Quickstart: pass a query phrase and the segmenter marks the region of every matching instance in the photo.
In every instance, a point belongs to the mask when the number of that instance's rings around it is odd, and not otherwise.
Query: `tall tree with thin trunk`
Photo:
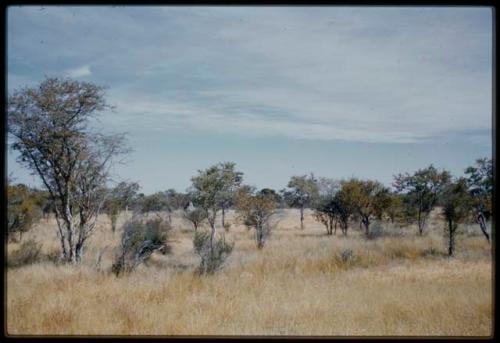
[[[199,170],[197,176],[192,177],[192,188],[191,193],[193,197],[193,201],[194,205],[204,210],[207,214],[207,219],[211,227],[210,246],[213,251],[216,235],[216,219],[217,213],[221,208],[221,204],[227,199],[229,190],[236,184],[235,180],[239,180],[237,184],[241,183],[243,173],[234,171],[234,163],[220,163],[210,167],[205,170]],[[233,172],[237,177],[229,175]]]
[[[406,204],[404,204],[413,210],[407,213],[412,213],[417,223],[419,236],[423,234],[426,224],[427,218],[436,205],[440,193],[445,185],[451,180],[451,175],[447,170],[439,171],[432,165],[424,169],[420,169],[410,175],[409,173],[396,175],[393,185],[397,192],[404,195]]]
[[[361,222],[365,229],[366,238],[370,236],[369,228],[372,218],[383,213],[388,203],[387,201],[389,190],[378,181],[366,180],[351,179],[342,183],[342,188],[349,200],[349,202],[361,219]]]
[[[285,192],[284,196],[290,201],[290,206],[294,207],[299,208],[300,212],[300,228],[304,230],[304,210],[309,207],[313,205],[318,195],[318,188],[317,181],[312,172],[310,175],[292,176],[290,180],[286,186],[292,190]]]
[[[221,217],[221,224],[223,228],[226,228],[225,215],[228,208],[234,204],[236,192],[240,186],[243,179],[243,173],[235,170],[236,163],[231,162],[224,162],[219,164],[221,174],[223,181],[224,186],[224,190],[220,193],[219,197],[220,201]]]
[[[486,228],[486,222],[491,215],[492,211],[493,179],[493,164],[491,159],[483,158],[476,160],[476,165],[466,168],[465,173],[467,176],[467,183],[469,192],[472,197],[471,201],[476,213],[476,220],[479,225],[482,232],[488,242],[491,240]]]
[[[97,216],[105,198],[105,184],[109,175],[109,169],[115,157],[126,152],[123,135],[105,135],[93,132],[89,128],[90,119],[109,107],[105,101],[103,88],[90,83],[54,78],[48,78],[35,87],[27,87],[16,90],[8,99],[8,131],[13,140],[12,149],[19,151],[19,161],[34,173],[40,177],[53,203],[61,246],[61,258],[72,263],[80,261],[87,240],[95,228]]]
[[[455,239],[459,223],[463,222],[470,216],[472,208],[471,196],[468,192],[467,182],[465,178],[461,178],[453,182],[449,182],[444,189],[441,195],[440,202],[446,223],[445,230],[448,240],[448,255],[453,256],[455,249]]]

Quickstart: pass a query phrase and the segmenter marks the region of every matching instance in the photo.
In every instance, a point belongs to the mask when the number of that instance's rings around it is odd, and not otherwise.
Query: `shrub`
[[[367,239],[376,239],[381,237],[384,236],[384,230],[380,222],[374,222],[371,227],[371,229],[366,236]]]
[[[7,206],[8,232],[8,238],[11,240],[16,240],[21,241],[22,237],[22,234],[30,230],[33,226],[41,217],[42,213],[41,208],[37,206],[35,194],[24,185],[20,184],[13,186],[8,185],[7,194],[8,202]],[[18,234],[18,239],[14,238],[16,233]]]
[[[197,270],[197,274],[212,274],[218,270],[221,269],[225,261],[231,253],[234,245],[226,242],[224,236],[216,240],[212,249],[210,244],[211,234],[207,232],[195,232],[193,242],[195,253],[201,258],[201,262]]]
[[[344,268],[351,267],[357,263],[359,259],[354,253],[352,249],[348,248],[343,250],[337,255],[335,257],[335,261],[337,265]]]
[[[41,245],[32,239],[28,239],[21,244],[18,250],[14,251],[11,256],[8,257],[8,267],[17,267],[34,263],[38,260],[41,252]]]
[[[112,271],[118,276],[121,272],[130,272],[140,264],[146,261],[154,251],[160,251],[165,254],[171,250],[168,244],[168,235],[171,228],[169,224],[161,218],[148,219],[143,218],[133,218],[124,224],[124,228],[122,236],[121,251],[112,267]]]

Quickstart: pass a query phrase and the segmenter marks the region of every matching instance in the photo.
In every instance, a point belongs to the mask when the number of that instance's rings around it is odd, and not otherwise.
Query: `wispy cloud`
[[[315,140],[335,140],[394,143],[423,142],[459,132],[491,129],[491,11],[485,8],[354,8],[332,7],[319,8],[199,7],[110,8],[72,7],[47,7],[44,16],[31,7],[11,10],[9,33],[17,39],[9,39],[10,65],[17,65],[8,73],[20,77],[38,68],[58,74],[62,67],[70,77],[91,77],[94,81],[110,86],[110,102],[116,105],[123,120],[116,122],[133,133],[138,127],[171,129],[179,128],[228,132],[252,136],[272,135]],[[17,57],[33,55],[35,47],[40,51],[39,65],[26,65]],[[61,24],[65,28],[56,41],[53,37]],[[32,43],[44,40],[42,48]],[[60,62],[53,56],[61,56]]]
[[[65,72],[65,75],[74,78],[78,78],[87,76],[91,75],[90,65],[85,65],[74,69],[70,69]]]

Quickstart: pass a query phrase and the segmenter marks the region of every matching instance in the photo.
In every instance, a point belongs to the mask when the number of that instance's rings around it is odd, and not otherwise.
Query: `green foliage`
[[[455,247],[455,238],[458,226],[458,224],[465,221],[470,216],[472,208],[471,197],[468,191],[467,182],[465,178],[461,178],[446,185],[442,193],[441,202],[443,214],[446,222],[445,231],[448,237],[448,255],[453,255]]]
[[[161,218],[148,219],[135,217],[128,221],[124,225],[124,230],[122,236],[121,247],[121,251],[112,267],[113,272],[118,275],[122,272],[130,272],[140,264],[144,262],[150,257],[153,252],[158,251],[165,253],[169,252],[170,247],[168,245],[169,233],[171,229],[170,225]]]
[[[257,246],[260,250],[264,246],[266,241],[270,235],[273,227],[270,222],[271,216],[275,213],[276,207],[276,199],[271,192],[270,193],[265,189],[254,194],[246,192],[239,192],[237,199],[237,208],[244,223],[247,227],[255,229],[256,233],[256,240]]]
[[[406,215],[417,222],[419,230],[419,234],[423,234],[427,218],[437,203],[439,196],[443,189],[450,180],[451,176],[449,172],[444,170],[440,172],[431,165],[428,168],[418,170],[413,174],[399,174],[395,176],[395,180],[393,184],[398,193],[404,194],[404,204],[406,208]]]
[[[193,208],[187,208],[183,211],[183,215],[184,219],[192,223],[194,227],[195,232],[201,224],[202,222],[206,220],[208,215],[206,211],[204,210],[205,209],[192,207]]]
[[[203,209],[209,214],[207,218],[212,228],[215,229],[215,220],[216,214],[219,209],[224,208],[234,199],[234,195],[241,183],[243,173],[235,171],[235,164],[230,162],[223,162],[212,166],[204,170],[199,170],[198,175],[191,178],[192,184],[192,189],[191,193],[194,205]]]
[[[476,166],[471,166],[465,169],[465,173],[467,176],[467,182],[468,190],[472,197],[473,206],[486,217],[486,221],[491,215],[493,188],[493,164],[491,159],[483,158],[476,160]]]
[[[227,243],[224,236],[216,240],[211,248],[211,234],[207,232],[196,231],[194,235],[193,244],[195,252],[201,258],[201,262],[197,270],[197,274],[212,274],[223,267],[224,263],[233,250],[234,244]]]
[[[357,214],[365,227],[365,233],[368,238],[369,235],[369,226],[373,217],[381,217],[389,205],[389,190],[378,181],[366,180],[360,180],[353,178],[352,179],[341,182],[341,193],[344,206],[352,210],[352,214]]]
[[[287,185],[290,190],[284,196],[288,201],[290,207],[304,208],[312,205],[317,198],[319,191],[316,179],[313,174],[309,174],[311,175],[293,176],[291,177]]]
[[[10,267],[19,267],[24,265],[28,265],[38,261],[41,251],[41,245],[32,239],[28,239],[23,242],[20,246],[18,250],[15,251],[8,257],[7,264]]]
[[[33,226],[42,216],[42,212],[40,198],[38,193],[31,190],[23,184],[13,185],[7,185],[7,219],[8,223],[7,228],[7,232],[10,239],[15,239],[14,234],[18,233],[21,240],[22,234],[30,230]]]

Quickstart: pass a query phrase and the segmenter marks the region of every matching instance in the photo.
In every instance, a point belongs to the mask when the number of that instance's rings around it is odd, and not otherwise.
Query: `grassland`
[[[55,223],[52,219],[42,222],[22,240],[32,237],[43,245],[43,257],[34,264],[7,269],[6,316],[8,334],[15,335],[281,335],[345,336],[411,335],[424,336],[488,336],[492,334],[492,264],[491,247],[481,235],[477,227],[464,227],[457,239],[457,255],[453,258],[446,257],[446,246],[442,231],[443,222],[433,213],[426,236],[417,237],[413,227],[399,228],[383,223],[383,234],[376,239],[366,240],[353,224],[347,237],[325,235],[325,229],[313,220],[310,212],[306,213],[306,230],[300,230],[298,211],[285,209],[279,216],[279,225],[263,250],[256,250],[252,232],[235,223],[232,212],[228,219],[234,223],[226,234],[226,239],[235,243],[235,247],[223,270],[212,276],[201,277],[193,274],[199,260],[193,252],[191,227],[174,214],[171,240],[172,252],[166,255],[154,254],[148,263],[132,273],[118,278],[109,272],[120,241],[120,230],[112,234],[107,217],[102,216],[80,266],[57,265],[50,260],[58,250]],[[343,260],[340,255],[350,248],[353,253],[351,259]],[[19,248],[19,244],[12,243],[7,246],[9,255]],[[127,218],[123,212],[118,227]]]

